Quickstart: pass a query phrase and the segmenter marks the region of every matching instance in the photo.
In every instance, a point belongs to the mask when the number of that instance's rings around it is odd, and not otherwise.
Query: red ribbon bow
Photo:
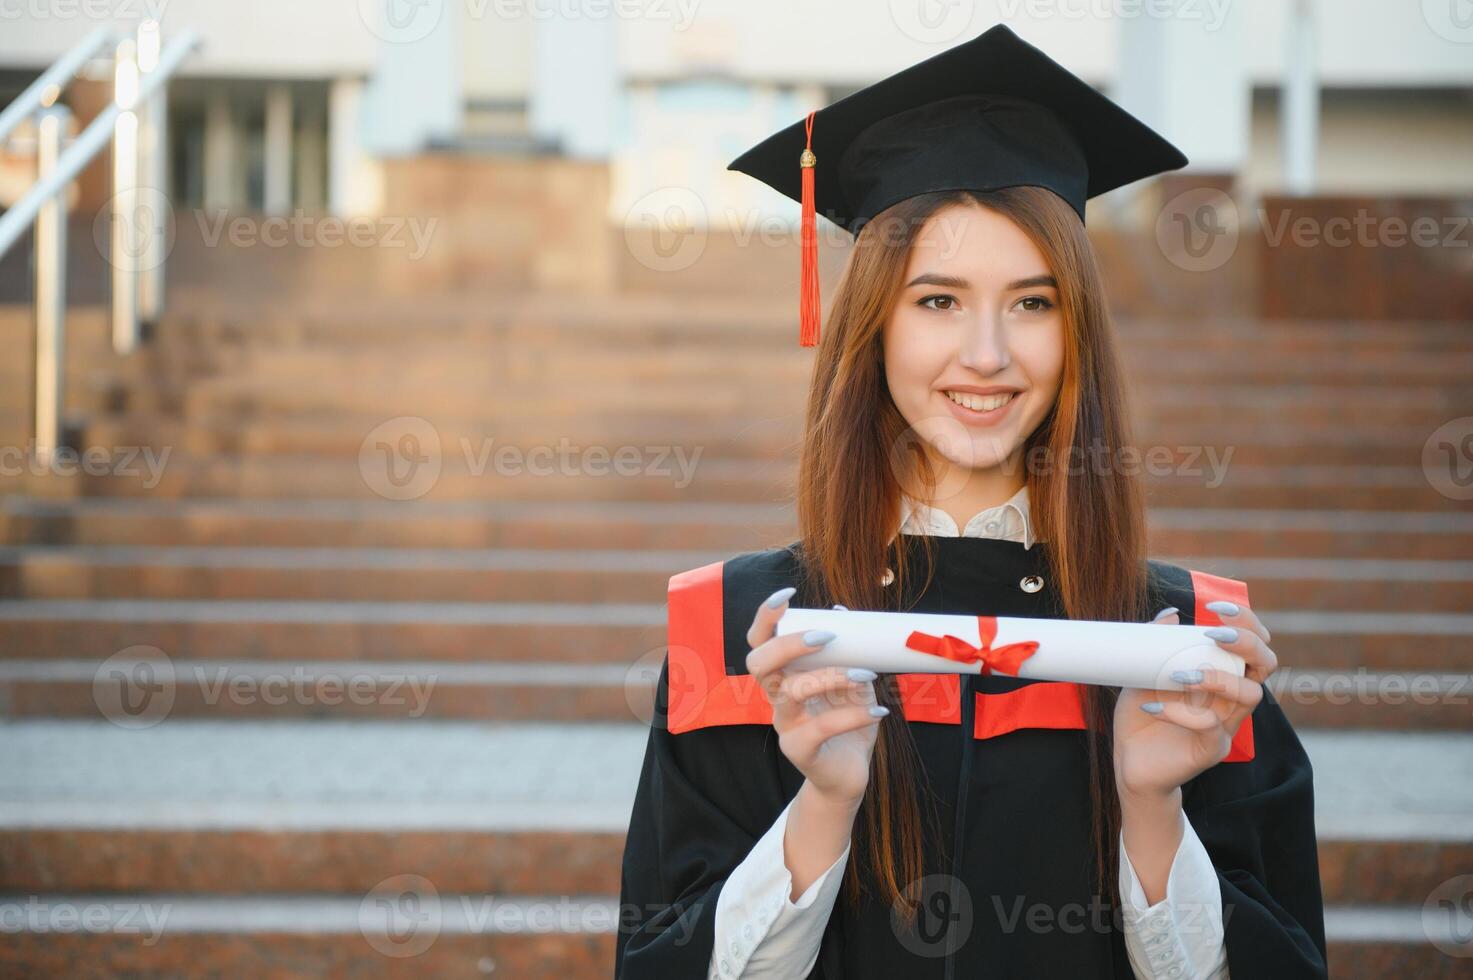
[[[980,662],[982,666],[981,674],[985,676],[996,670],[1016,677],[1019,667],[1040,647],[1037,641],[1026,641],[1008,644],[995,648],[991,645],[997,634],[996,616],[977,616],[980,645],[976,646],[961,638],[948,634],[938,637],[919,631],[912,632],[906,643],[906,647],[962,663]]]

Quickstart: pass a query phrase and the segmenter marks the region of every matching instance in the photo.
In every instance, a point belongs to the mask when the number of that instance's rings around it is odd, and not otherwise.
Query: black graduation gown
[[[958,840],[926,841],[926,873],[955,879],[971,907],[930,894],[914,929],[896,932],[887,906],[871,894],[856,910],[840,895],[827,925],[813,978],[1010,977],[1132,978],[1114,895],[1096,896],[1085,728],[1076,685],[995,676],[900,675],[903,706],[945,834]],[[744,554],[672,577],[669,595],[670,641],[623,858],[616,978],[705,978],[711,958],[717,900],[725,879],[795,795],[804,779],[778,748],[765,697],[745,669],[746,631],[760,602],[782,586],[798,585],[792,606],[827,607],[798,580],[797,545]],[[1219,872],[1229,973],[1237,979],[1325,977],[1327,968],[1309,760],[1277,701],[1268,693],[1237,733],[1228,757],[1183,786],[1183,808]],[[1000,539],[935,536],[936,572],[910,609],[921,612],[1058,618],[1043,549]],[[1245,583],[1151,560],[1151,612],[1174,604],[1186,625],[1218,623],[1204,603],[1225,597],[1247,605]],[[1021,586],[1029,576],[1043,576],[1043,588],[1030,592]],[[964,688],[975,692],[970,711],[960,695]],[[919,538],[902,534],[906,547],[918,549]],[[948,933],[935,912],[952,921]]]

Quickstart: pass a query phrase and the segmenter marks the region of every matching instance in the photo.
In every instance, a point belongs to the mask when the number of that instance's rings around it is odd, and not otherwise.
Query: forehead
[[[937,211],[924,224],[912,244],[907,265],[906,281],[924,272],[943,273],[964,277],[976,284],[1000,283],[1051,272],[1046,257],[1022,228],[1001,213],[978,205],[954,204]]]

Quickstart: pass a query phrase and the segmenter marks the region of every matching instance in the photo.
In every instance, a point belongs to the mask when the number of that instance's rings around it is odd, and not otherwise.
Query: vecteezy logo
[[[382,423],[369,432],[360,447],[359,462],[360,473],[366,485],[375,493],[387,499],[401,501],[416,499],[428,493],[438,481],[442,465],[440,437],[434,426],[426,419],[414,416],[401,416]]]
[[[1422,0],[1422,10],[1424,19],[1431,29],[1442,38],[1457,43],[1473,43],[1473,0]]]
[[[93,242],[99,253],[111,266],[128,271],[148,271],[162,264],[174,248],[177,236],[177,222],[172,204],[163,192],[151,187],[139,187],[113,196],[98,209],[92,224]],[[155,240],[161,240],[161,246],[150,247]]]
[[[701,198],[689,188],[667,187],[646,194],[633,203],[626,214],[624,225],[626,246],[634,259],[654,272],[672,272],[684,270],[695,264],[704,252],[708,236],[706,208]]]
[[[1435,490],[1449,499],[1466,501],[1473,500],[1473,417],[1462,417],[1447,422],[1434,431],[1424,443],[1422,454],[1422,464],[1425,477]]]
[[[635,718],[647,724],[655,724],[658,706],[658,682],[662,669],[667,671],[667,694],[666,715],[670,710],[670,704],[691,704],[705,698],[712,684],[704,661],[692,648],[680,646],[666,647],[654,647],[641,655],[626,671],[624,686],[626,702]],[[662,714],[657,720],[663,726],[669,720]],[[756,696],[762,698],[760,689]],[[682,716],[687,709],[682,708]]]
[[[903,483],[915,472],[916,461],[930,450],[955,464],[948,468],[931,492],[930,499],[934,502],[950,501],[966,487],[968,476],[973,469],[1005,456],[1005,447],[996,436],[976,433],[960,420],[950,415],[934,415],[918,419],[902,431],[888,447],[887,459],[892,471]]]
[[[942,44],[951,42],[968,30],[973,18],[975,3],[971,0],[890,0],[889,6],[892,21],[904,36],[923,43]]]
[[[892,931],[903,946],[912,953],[929,958],[938,958],[950,955],[962,947],[969,937],[974,923],[974,910],[970,894],[964,883],[950,875],[936,874],[926,876],[911,884],[902,892],[902,899],[892,904],[891,915]],[[903,915],[903,901],[915,902],[915,917],[907,922]]]
[[[1228,195],[1214,188],[1198,188],[1179,194],[1166,203],[1157,217],[1155,229],[1158,246],[1168,261],[1187,272],[1203,272],[1220,268],[1230,260],[1236,249],[1241,231],[1236,205]]]
[[[383,880],[368,893],[360,904],[359,915],[360,932],[372,947],[385,956],[400,958],[416,957],[428,950],[438,937],[442,924],[442,906],[438,892],[432,882],[420,875],[402,873]]]
[[[1430,893],[1423,906],[1422,919],[1424,934],[1430,943],[1448,956],[1462,958],[1473,957],[1473,874],[1463,874],[1444,881]]]
[[[105,660],[94,673],[93,700],[101,714],[119,727],[136,730],[153,727],[166,718],[173,707],[176,691],[175,671],[171,659],[161,650],[153,646],[139,645],[121,650]]]
[[[423,39],[429,35],[439,23],[443,14],[443,0],[358,0],[359,17],[369,31],[382,40],[391,43],[412,43]]]

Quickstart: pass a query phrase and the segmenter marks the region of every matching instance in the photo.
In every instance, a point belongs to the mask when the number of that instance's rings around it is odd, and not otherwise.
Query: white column
[[[1114,97],[1132,113],[1187,154],[1189,171],[1238,173],[1247,159],[1250,136],[1251,88],[1247,62],[1248,27],[1241,5],[1160,1],[1142,6],[1136,15],[1120,18],[1119,73]]]
[[[405,155],[419,152],[434,142],[454,140],[461,130],[463,103],[461,86],[459,21],[463,4],[453,2],[409,5],[400,0],[375,0],[381,20],[376,29],[380,40],[378,61],[365,93],[364,144],[371,153],[383,155]],[[413,12],[406,20],[405,10]]]
[[[292,210],[293,105],[291,88],[285,84],[273,84],[266,91],[264,123],[263,209],[267,214],[282,215]]]
[[[617,18],[612,16],[540,17],[535,28],[533,81],[530,90],[529,125],[536,136],[555,142],[570,158],[607,159],[613,146],[613,122],[618,116],[618,102],[622,90],[617,61]]]
[[[234,114],[227,89],[217,87],[210,96],[206,111],[204,141],[203,203],[207,211],[230,210],[239,205],[240,201],[236,194],[239,150]]]
[[[1317,76],[1317,41],[1313,0],[1289,0],[1285,5],[1286,22],[1283,83],[1281,89],[1281,133],[1285,190],[1292,195],[1307,195],[1313,192],[1315,184],[1317,131],[1319,110],[1319,92]]]
[[[372,216],[381,213],[383,193],[381,169],[365,149],[363,136],[364,98],[365,83],[358,79],[342,78],[333,81],[329,92],[328,119],[328,202],[331,213],[340,217]]]

